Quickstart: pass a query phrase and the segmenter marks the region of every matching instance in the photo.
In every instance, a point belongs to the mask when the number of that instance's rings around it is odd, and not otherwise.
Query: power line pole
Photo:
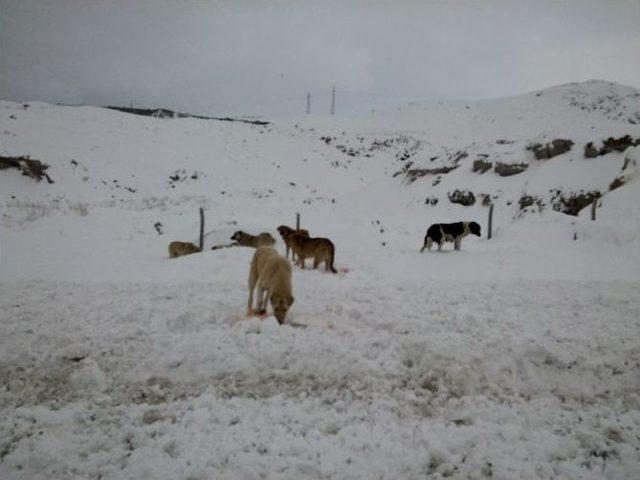
[[[332,93],[331,110],[331,115],[334,115],[335,113],[335,84],[332,89]]]
[[[306,111],[305,112],[306,114],[310,114],[311,112],[311,108],[310,93],[307,93]]]

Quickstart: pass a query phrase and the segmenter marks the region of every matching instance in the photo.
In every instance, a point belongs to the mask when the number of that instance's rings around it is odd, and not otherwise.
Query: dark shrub
[[[14,168],[18,170],[24,175],[34,179],[40,182],[43,178],[47,179],[48,183],[54,183],[45,171],[49,168],[49,165],[43,163],[38,160],[30,158],[26,156],[14,157],[10,157],[0,156],[0,170],[11,168]]]
[[[520,210],[524,210],[524,209],[534,205],[538,206],[540,210],[544,207],[544,202],[538,197],[530,195],[523,194],[519,200],[519,204]]]

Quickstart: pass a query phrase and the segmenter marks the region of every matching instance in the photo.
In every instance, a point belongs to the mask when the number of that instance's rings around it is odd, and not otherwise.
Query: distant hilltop
[[[256,125],[269,125],[270,121],[244,119],[228,117],[211,117],[177,112],[163,108],[141,108],[117,106],[106,106],[106,108],[120,111],[126,113],[152,117],[159,118],[194,118],[208,120],[228,121],[233,122],[238,122]]]

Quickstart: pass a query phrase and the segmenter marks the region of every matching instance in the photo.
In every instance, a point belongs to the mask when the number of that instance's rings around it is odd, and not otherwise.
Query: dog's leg
[[[258,314],[262,314],[266,312],[265,297],[266,288],[265,290],[262,286],[258,286],[258,299],[257,312]]]
[[[271,289],[269,288],[270,289],[265,289],[264,296],[262,314],[266,314],[268,309],[269,303],[269,301],[271,297]]]
[[[261,311],[262,314],[266,314],[267,312],[269,300],[271,296],[271,291],[270,289],[266,289],[264,290],[263,307]]]
[[[318,266],[320,262],[319,258],[317,257],[318,256],[314,257],[313,265],[313,269],[317,269]]]
[[[257,276],[254,274],[253,269],[250,273],[249,280],[249,288],[248,309],[248,313],[249,315],[251,311],[253,306],[254,291],[256,286],[257,279]]]
[[[461,240],[460,238],[456,238],[454,241],[454,250],[459,251],[460,249],[461,244]]]
[[[442,247],[442,246],[444,242],[439,242],[438,245],[438,251],[441,251]]]

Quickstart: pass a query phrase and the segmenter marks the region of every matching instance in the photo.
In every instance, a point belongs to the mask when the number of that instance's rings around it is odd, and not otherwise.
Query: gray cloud
[[[53,2],[25,0],[0,0],[0,98],[70,103],[155,105],[207,114],[270,114],[302,112],[306,91],[312,92],[315,112],[328,111],[330,86],[337,84],[341,112],[352,113],[408,99],[447,98],[483,98],[510,95],[565,82],[599,78],[638,86],[640,75],[640,1],[456,1],[341,2],[251,1],[170,1],[156,0],[114,1],[60,0]]]

